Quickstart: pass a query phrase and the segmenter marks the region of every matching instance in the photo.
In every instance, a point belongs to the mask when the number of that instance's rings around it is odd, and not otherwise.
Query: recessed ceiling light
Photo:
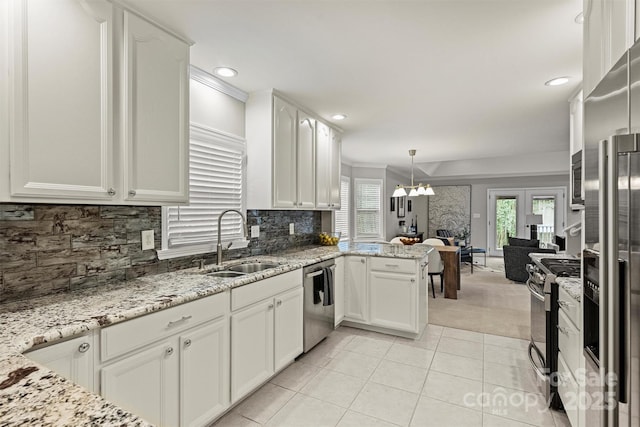
[[[344,114],[335,114],[331,116],[332,119],[337,120],[343,120],[347,118],[348,117]]]
[[[557,86],[565,84],[569,81],[569,77],[558,77],[545,82],[545,85],[550,86]]]
[[[583,12],[581,12],[574,18],[575,23],[579,24],[583,24],[584,22],[584,17]]]
[[[226,77],[233,77],[237,75],[238,73],[236,70],[228,67],[215,67],[213,71],[217,76]]]

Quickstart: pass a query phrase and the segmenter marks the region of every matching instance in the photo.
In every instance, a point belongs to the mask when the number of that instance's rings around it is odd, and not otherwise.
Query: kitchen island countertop
[[[272,255],[252,257],[225,262],[222,266],[208,265],[204,272],[220,270],[235,264],[259,261],[277,263],[278,267],[232,279],[211,278],[196,268],[143,277],[120,283],[3,304],[0,305],[0,425],[42,425],[47,426],[70,425],[119,425],[146,426],[150,424],[135,415],[120,408],[97,395],[61,377],[45,367],[25,357],[22,353],[35,346],[83,334],[109,325],[208,296],[318,262],[349,254],[358,255],[421,259],[427,255],[429,248],[422,246],[402,246],[386,244],[342,243],[337,246],[325,246],[291,250]]]

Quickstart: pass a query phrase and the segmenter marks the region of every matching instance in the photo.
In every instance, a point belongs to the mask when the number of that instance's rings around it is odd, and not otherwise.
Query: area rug
[[[434,277],[436,288],[436,298],[431,297],[429,292],[428,311],[429,323],[455,328],[528,340],[530,335],[530,295],[527,287],[504,278],[504,272],[495,272],[474,266],[474,273],[470,274],[470,266],[466,265],[461,268],[461,288],[458,292],[458,299],[445,299],[444,294],[440,292],[439,279]]]

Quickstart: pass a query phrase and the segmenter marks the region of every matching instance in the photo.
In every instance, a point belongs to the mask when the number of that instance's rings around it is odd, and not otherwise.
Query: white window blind
[[[349,240],[349,214],[350,208],[350,178],[342,176],[340,190],[341,208],[335,212],[335,232],[341,232],[341,240]]]
[[[243,176],[245,145],[244,140],[192,125],[190,137],[189,184],[189,205],[169,207],[165,210],[165,228],[167,249],[182,248],[186,246],[198,246],[201,252],[213,251],[217,242],[217,219],[224,210],[231,209],[243,210],[244,177]],[[244,240],[244,233],[241,217],[235,214],[228,214],[223,217],[221,231],[222,241]]]
[[[356,238],[382,238],[382,188],[383,184],[382,180],[366,179],[355,179],[355,230]]]

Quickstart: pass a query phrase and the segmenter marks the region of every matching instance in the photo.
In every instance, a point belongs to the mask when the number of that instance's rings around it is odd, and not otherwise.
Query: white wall
[[[207,127],[245,138],[245,103],[228,95],[197,81],[192,79],[190,83],[190,122]]]
[[[407,227],[411,224],[411,220],[415,215],[415,209],[416,205],[415,200],[412,200],[413,207],[412,212],[408,212],[405,201],[405,218],[398,218],[397,215],[398,207],[396,206],[395,212],[391,212],[389,204],[393,193],[397,185],[406,185],[410,184],[410,178],[408,179],[391,170],[387,169],[386,171],[385,194],[385,210],[384,212],[386,228],[386,235],[385,239],[389,241],[399,233],[400,229],[399,222],[404,220]]]

